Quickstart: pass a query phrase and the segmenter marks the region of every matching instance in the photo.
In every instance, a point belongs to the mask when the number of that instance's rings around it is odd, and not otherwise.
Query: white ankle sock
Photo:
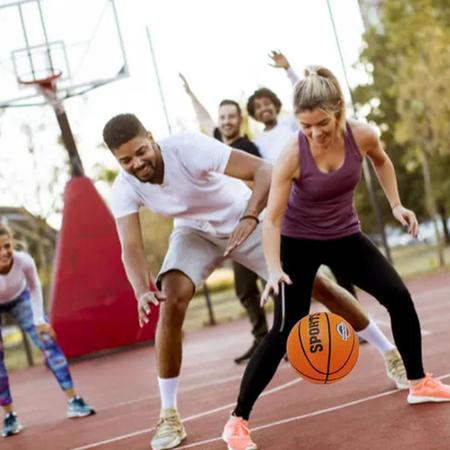
[[[382,355],[388,351],[395,349],[395,347],[386,337],[382,332],[374,321],[370,319],[369,324],[366,328],[356,333],[370,344],[377,348]]]
[[[158,376],[158,381],[161,400],[161,409],[166,409],[170,408],[177,409],[177,390],[179,377],[167,378],[159,378]]]

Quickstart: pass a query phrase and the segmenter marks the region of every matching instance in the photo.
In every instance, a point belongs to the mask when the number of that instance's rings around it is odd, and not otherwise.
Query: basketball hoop
[[[47,101],[54,109],[57,114],[63,112],[64,110],[63,102],[58,98],[56,86],[58,80],[61,76],[63,72],[59,71],[53,73],[46,77],[40,78],[36,78],[33,73],[33,79],[19,78],[19,76],[17,80],[20,85],[27,86],[35,86],[38,91],[42,94]]]

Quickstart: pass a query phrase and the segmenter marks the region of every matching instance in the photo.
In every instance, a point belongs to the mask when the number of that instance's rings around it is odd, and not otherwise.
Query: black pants
[[[347,277],[343,276],[341,273],[335,274],[337,273],[333,273],[336,279],[336,281],[339,285],[345,289],[353,295],[353,297],[357,298],[356,290],[355,289],[353,284],[349,281]]]
[[[368,238],[359,232],[348,237],[325,241],[297,239],[282,236],[281,247],[281,256],[284,270],[290,277],[294,284],[283,286],[284,296],[280,295],[275,302],[275,310],[273,327],[258,347],[250,361],[243,376],[235,414],[247,420],[256,400],[272,378],[286,350],[286,342],[290,331],[297,321],[309,313],[313,281],[320,264],[327,265],[337,276],[341,276],[375,297],[387,310],[390,316],[392,329],[395,342],[404,362],[408,379],[418,379],[424,377],[422,362],[420,324],[410,294],[396,271]],[[283,301],[285,313],[283,314]]]
[[[233,266],[235,282],[235,292],[242,305],[246,310],[247,314],[252,325],[252,334],[257,342],[261,341],[268,331],[268,326],[264,309],[260,305],[260,292],[257,283],[258,276],[253,272],[240,264],[233,261]]]

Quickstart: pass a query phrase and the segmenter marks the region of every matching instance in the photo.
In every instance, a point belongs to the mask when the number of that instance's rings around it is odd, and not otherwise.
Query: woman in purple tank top
[[[241,436],[236,436],[236,443],[245,442],[245,446],[235,448],[255,449],[257,445],[251,440],[246,421],[257,398],[272,378],[285,351],[287,338],[292,326],[309,312],[313,280],[320,265],[324,264],[376,298],[387,310],[390,315],[395,342],[404,362],[409,382],[408,404],[450,400],[450,387],[424,373],[422,362],[420,325],[410,293],[395,270],[365,235],[361,233],[359,220],[354,205],[354,192],[360,178],[362,159],[367,156],[371,160],[395,217],[415,237],[418,231],[418,224],[414,213],[401,205],[394,167],[373,129],[363,122],[346,121],[344,99],[338,82],[332,73],[323,67],[312,66],[305,71],[305,78],[298,82],[294,91],[294,110],[302,131],[286,147],[280,156],[273,172],[267,211],[263,226],[263,244],[269,276],[261,301],[266,302],[270,293],[276,294],[274,324],[269,333],[256,350],[244,374],[236,407],[233,413],[235,420],[242,420]]]

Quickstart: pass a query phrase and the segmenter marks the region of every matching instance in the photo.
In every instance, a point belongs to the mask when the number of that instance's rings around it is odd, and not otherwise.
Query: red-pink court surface
[[[285,361],[281,364],[275,377],[255,406],[251,420],[254,439],[261,449],[294,450],[301,449],[332,450],[439,450],[450,449],[450,403],[413,405],[406,404],[406,392],[395,390],[385,374],[383,362],[376,349],[363,344],[359,361],[351,374],[342,381],[333,385],[312,385],[300,379]],[[50,373],[43,367],[13,372],[10,379],[16,407],[25,428],[22,434],[0,441],[1,450],[70,450],[105,449],[148,450],[150,438],[159,413],[159,402],[156,378],[154,348],[141,348],[74,364],[72,370],[78,391],[97,407],[97,416],[81,419],[65,419],[65,401]],[[186,334],[183,367],[179,396],[179,406],[189,436],[179,448],[204,450],[225,449],[225,445],[219,438],[223,425],[235,401],[244,367],[233,364],[233,359],[251,343],[248,321],[244,319]],[[425,368],[450,383],[450,273],[434,275],[407,283],[413,294],[423,329],[423,348]],[[384,309],[366,296],[361,296],[361,300],[381,327],[390,335],[389,319]]]

